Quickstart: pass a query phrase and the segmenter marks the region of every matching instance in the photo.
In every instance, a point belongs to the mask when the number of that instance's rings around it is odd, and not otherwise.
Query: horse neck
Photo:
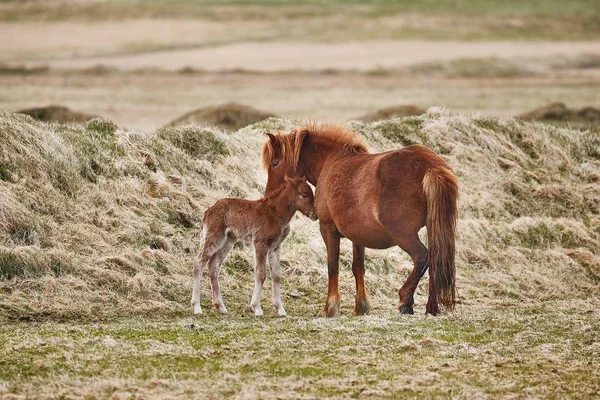
[[[297,210],[294,201],[295,190],[290,185],[286,185],[280,192],[276,193],[272,196],[264,199],[264,204],[273,210],[275,219],[282,222],[289,222]]]
[[[308,137],[300,154],[298,172],[301,174],[306,176],[307,180],[312,184],[316,186],[317,183],[326,161],[333,155],[342,150],[343,145],[337,144],[333,144],[330,142],[324,141],[319,138],[312,138]]]

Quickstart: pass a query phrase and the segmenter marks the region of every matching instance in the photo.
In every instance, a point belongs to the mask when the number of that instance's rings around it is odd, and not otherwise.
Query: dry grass
[[[228,103],[215,106],[211,106],[192,111],[170,122],[166,127],[170,127],[188,124],[206,125],[215,126],[228,131],[235,131],[247,126],[276,116],[276,115],[268,112],[262,111],[246,105],[235,103]]]
[[[217,129],[186,126],[147,133],[122,129],[105,120],[93,120],[84,125],[48,125],[17,114],[0,114],[0,320],[0,394],[4,397],[224,397],[303,398],[344,397],[585,397],[599,394],[600,272],[600,137],[596,131],[569,129],[512,120],[457,115],[431,108],[425,115],[371,123],[350,122],[350,126],[363,135],[375,152],[421,142],[442,155],[458,173],[461,188],[457,276],[461,304],[455,313],[438,318],[396,315],[397,291],[412,267],[409,258],[398,250],[367,251],[367,284],[374,309],[369,317],[352,318],[354,285],[350,268],[351,246],[342,244],[342,317],[336,320],[314,319],[326,292],[325,250],[316,223],[297,216],[283,250],[283,293],[289,319],[255,319],[247,309],[253,285],[251,248],[236,249],[222,270],[222,286],[229,315],[222,316],[210,311],[206,279],[201,303],[209,310],[203,317],[191,318],[191,264],[198,248],[202,211],[219,198],[229,196],[259,197],[266,180],[258,159],[264,131],[297,127],[298,121],[269,119],[228,135]],[[423,313],[428,285],[424,281],[416,292],[416,311]]]
[[[523,120],[534,121],[538,121],[557,124],[568,125],[574,127],[580,127],[587,128],[591,126],[595,126],[600,125],[600,109],[592,107],[584,107],[580,109],[573,109],[569,108],[563,103],[552,103],[521,114],[516,117]]]
[[[403,105],[399,106],[394,106],[383,108],[371,113],[366,114],[355,119],[366,123],[378,121],[386,119],[398,118],[399,117],[414,116],[423,114],[426,110],[418,106],[410,105]]]
[[[88,121],[97,117],[96,116],[72,110],[64,106],[56,105],[51,105],[49,106],[37,107],[18,110],[17,113],[28,115],[37,120],[46,122],[69,123],[79,123]]]

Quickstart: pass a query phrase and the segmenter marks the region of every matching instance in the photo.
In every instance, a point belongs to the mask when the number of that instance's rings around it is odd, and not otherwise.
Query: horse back
[[[356,243],[373,248],[385,248],[393,244],[392,235],[389,229],[391,224],[414,234],[426,223],[427,202],[422,187],[423,177],[430,168],[441,166],[449,168],[443,159],[427,148],[415,145],[396,150],[376,154],[363,153],[341,156],[326,164],[326,171],[318,181],[315,203],[320,220],[326,219],[333,222],[342,235]]]

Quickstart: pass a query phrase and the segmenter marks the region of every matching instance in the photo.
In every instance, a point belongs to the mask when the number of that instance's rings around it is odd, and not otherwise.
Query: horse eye
[[[279,165],[279,161],[275,161],[272,163],[272,167],[274,168],[278,166]]]

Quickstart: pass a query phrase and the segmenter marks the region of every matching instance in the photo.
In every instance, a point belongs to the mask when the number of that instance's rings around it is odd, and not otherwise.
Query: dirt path
[[[519,43],[497,42],[415,41],[381,41],[338,43],[274,42],[247,42],[195,49],[168,51],[159,51],[132,55],[84,58],[65,58],[44,63],[54,68],[69,69],[79,69],[102,65],[123,69],[157,68],[172,71],[187,67],[213,71],[235,69],[263,71],[339,69],[365,71],[380,68],[398,68],[430,61],[444,61],[461,58],[499,58],[573,56],[586,53],[600,54],[600,42],[523,42]]]

